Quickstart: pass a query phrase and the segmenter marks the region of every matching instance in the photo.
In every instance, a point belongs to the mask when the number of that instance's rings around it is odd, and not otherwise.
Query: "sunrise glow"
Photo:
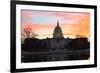
[[[89,38],[90,36],[90,14],[85,12],[86,13],[72,12],[58,12],[42,11],[38,11],[26,10],[22,10],[21,13],[21,21],[22,31],[23,33],[23,29],[29,27],[27,28],[32,28],[32,32],[33,32],[39,35],[36,37],[40,39],[46,38],[49,37],[47,38],[52,38],[54,29],[55,28],[57,24],[57,19],[59,22],[60,26],[62,30],[62,32],[65,38],[69,37],[72,38],[76,38],[77,35],[80,35],[85,36]]]

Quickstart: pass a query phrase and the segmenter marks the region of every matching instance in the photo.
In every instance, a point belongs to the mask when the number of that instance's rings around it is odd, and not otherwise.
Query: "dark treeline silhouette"
[[[69,46],[65,46],[69,49],[67,50],[76,50],[89,49],[90,47],[90,41],[89,43],[87,38],[75,38],[77,39],[73,39],[68,45]]]
[[[51,47],[48,45],[48,47],[45,45],[50,43],[48,42],[44,43],[42,42],[46,40],[50,41],[50,39],[44,39],[40,40],[42,39],[32,38],[26,38],[24,41],[23,45],[22,43],[22,51],[36,52],[50,51],[49,50]],[[63,46],[65,47],[61,49],[73,50],[72,51],[76,50],[89,49],[90,47],[90,41],[89,43],[87,38],[77,38],[75,39],[68,39],[70,40],[67,45]],[[65,40],[67,40],[66,38]],[[55,49],[55,48],[54,47],[54,49]]]
[[[23,55],[21,57],[23,58],[21,58],[22,60],[21,61],[26,63],[27,62],[38,62],[53,61],[57,61],[72,60],[80,60],[89,59],[90,55],[90,41],[89,43],[88,38],[83,37],[81,38],[77,38],[73,39],[69,38],[61,38],[57,39],[51,38],[53,39],[49,38],[45,39],[29,38],[26,38],[24,41],[24,43],[22,43],[22,48],[21,46],[22,52],[21,54]],[[36,54],[34,53],[39,53],[41,54]],[[42,53],[39,52],[44,52]],[[50,54],[47,53],[49,52]],[[54,52],[56,53],[51,53]]]
[[[26,38],[24,42],[24,44],[22,44],[22,51],[35,52],[47,51],[48,50],[45,46],[45,45],[46,44],[42,45],[42,40],[35,38]]]

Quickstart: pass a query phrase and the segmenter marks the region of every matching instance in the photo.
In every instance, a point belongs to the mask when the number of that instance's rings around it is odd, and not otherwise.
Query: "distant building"
[[[48,38],[42,41],[44,42],[41,44],[45,44],[46,47],[53,50],[59,50],[60,52],[60,49],[63,50],[69,42],[70,41],[72,40],[65,39],[63,35],[61,27],[59,26],[59,22],[57,20],[57,25],[54,30],[53,35],[53,37],[52,38]]]

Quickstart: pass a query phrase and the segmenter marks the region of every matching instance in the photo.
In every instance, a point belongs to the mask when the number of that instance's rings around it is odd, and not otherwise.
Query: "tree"
[[[24,31],[23,35],[27,38],[35,38],[39,35],[37,34],[33,32],[32,33],[32,28],[27,28],[29,27],[25,28],[24,27]]]
[[[35,38],[39,35],[33,32],[32,33],[32,29],[28,27],[26,28],[24,28],[21,34],[21,43],[24,43],[24,40],[27,38]]]
[[[78,34],[77,33],[76,38],[85,38],[87,36]]]
[[[24,32],[25,32],[27,38],[30,38],[30,34],[32,33],[32,29],[27,27],[28,28],[24,28]]]

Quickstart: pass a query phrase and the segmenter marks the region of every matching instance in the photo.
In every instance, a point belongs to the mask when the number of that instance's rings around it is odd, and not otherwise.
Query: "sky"
[[[53,37],[53,33],[55,28],[57,24],[57,21],[59,21],[59,24],[62,30],[63,35],[66,39],[68,37],[72,38],[76,38],[77,35],[80,35],[85,36],[89,38],[90,36],[90,13],[82,12],[63,12],[55,11],[57,12],[51,11],[43,11],[27,10],[21,10],[21,21],[22,31],[23,33],[23,29],[26,28],[31,28],[33,33],[37,34],[38,35],[37,38],[43,39],[49,37],[47,38],[51,38]]]

